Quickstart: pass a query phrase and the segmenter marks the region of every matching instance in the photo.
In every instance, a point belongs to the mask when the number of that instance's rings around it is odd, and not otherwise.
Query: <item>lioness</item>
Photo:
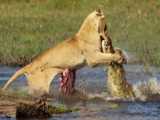
[[[80,29],[75,36],[64,41],[56,46],[51,48],[47,50],[41,54],[36,58],[32,62],[16,72],[7,82],[3,88],[4,91],[10,84],[12,82],[18,77],[21,75],[25,75],[26,76],[28,80],[29,90],[33,92],[33,91],[38,90],[38,93],[49,93],[49,88],[52,81],[55,76],[59,73],[63,72],[66,68],[70,69],[75,69],[85,66],[83,65],[94,66],[102,64],[106,64],[105,65],[112,62],[113,61],[118,62],[122,62],[123,57],[118,54],[104,53],[101,52],[101,40],[104,35],[105,23],[105,17],[102,11],[100,10],[96,10],[87,16],[87,17],[84,21]]]

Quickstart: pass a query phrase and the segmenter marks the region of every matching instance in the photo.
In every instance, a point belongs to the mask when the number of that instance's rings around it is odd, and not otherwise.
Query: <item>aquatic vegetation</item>
[[[48,109],[49,112],[53,114],[59,114],[66,113],[79,111],[79,108],[76,108],[70,109],[63,106],[59,106],[57,107],[53,106],[49,106]]]

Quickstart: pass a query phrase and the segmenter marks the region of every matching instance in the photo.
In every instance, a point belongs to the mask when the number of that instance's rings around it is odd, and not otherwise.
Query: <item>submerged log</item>
[[[123,66],[123,64],[119,64],[114,62],[112,63],[108,66],[108,68],[107,75],[108,73],[107,87],[111,96],[120,98],[127,99],[125,98],[134,99],[135,97],[135,95],[133,90],[132,85],[129,84],[126,79],[125,70]],[[102,52],[109,53],[113,53],[117,52],[117,54],[121,54],[121,55],[123,54],[121,50],[119,49],[114,49],[112,45],[112,41],[110,37],[106,34],[106,39],[103,39],[102,42]],[[123,63],[126,63],[126,61],[124,58]]]

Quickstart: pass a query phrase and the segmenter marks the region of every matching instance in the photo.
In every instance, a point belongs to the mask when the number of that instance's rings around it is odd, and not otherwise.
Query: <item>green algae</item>
[[[60,114],[74,112],[79,111],[79,109],[77,108],[67,108],[63,106],[53,106],[49,105],[48,108],[48,112],[51,114]]]

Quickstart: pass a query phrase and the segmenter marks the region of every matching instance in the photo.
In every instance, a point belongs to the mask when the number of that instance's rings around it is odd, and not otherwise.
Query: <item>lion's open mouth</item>
[[[100,51],[103,52],[103,49],[102,42],[105,40],[107,44],[108,39],[107,41],[107,35],[104,33],[107,33],[107,27],[106,23],[103,27],[102,25],[103,24],[99,25],[98,30],[99,35],[100,33]],[[102,28],[103,28],[103,29],[102,30]]]

